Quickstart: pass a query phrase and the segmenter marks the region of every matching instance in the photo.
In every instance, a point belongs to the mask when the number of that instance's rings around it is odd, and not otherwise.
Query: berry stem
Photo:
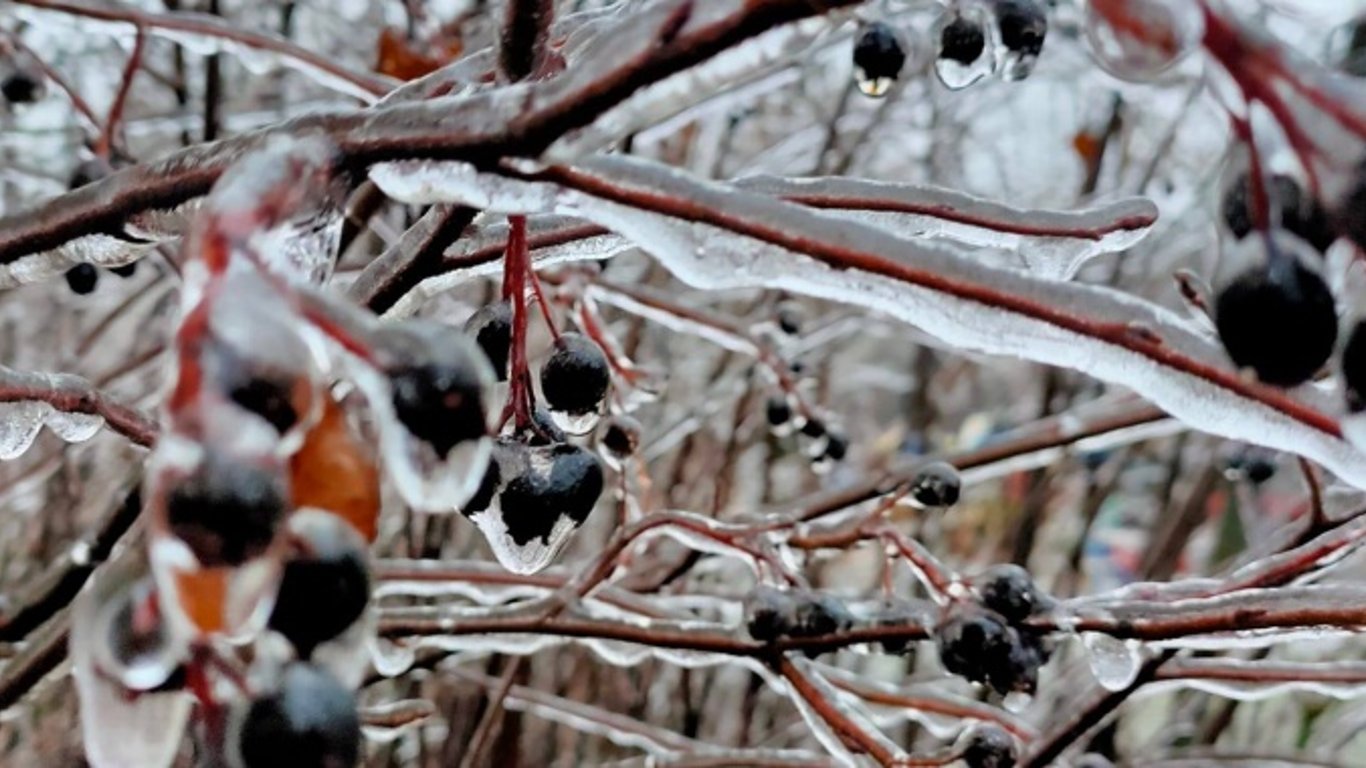
[[[528,326],[527,284],[530,262],[526,231],[526,215],[509,216],[509,234],[504,262],[503,298],[510,303],[512,310],[512,336],[510,350],[509,392],[502,416],[502,426],[511,419],[517,431],[535,429],[533,397],[526,346],[526,338]]]

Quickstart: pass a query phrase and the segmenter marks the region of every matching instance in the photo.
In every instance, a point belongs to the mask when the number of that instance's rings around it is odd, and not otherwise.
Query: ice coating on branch
[[[1132,247],[1146,235],[1159,216],[1157,206],[1145,198],[1130,198],[1075,211],[1057,211],[1022,209],[945,188],[858,180],[838,177],[794,179],[762,175],[733,182],[738,189],[760,192],[809,206],[831,214],[878,226],[904,238],[939,238],[978,248],[1014,252],[1025,268],[1041,278],[1070,279],[1086,262],[1099,255],[1118,252]]]
[[[0,265],[0,289],[7,289],[38,281],[61,274],[76,264],[87,263],[103,267],[119,266],[140,258],[150,250],[154,244],[140,240],[127,239],[104,234],[90,234],[73,239],[50,251],[21,258],[7,264]]]
[[[83,442],[93,437],[105,423],[100,415],[64,412],[54,409],[49,403],[36,400],[19,400],[11,402],[0,402],[0,461],[15,460],[30,448],[44,425],[66,442],[75,443]],[[0,367],[0,374],[6,370]]]
[[[1075,370],[1132,389],[1192,427],[1218,435],[1296,453],[1318,461],[1349,483],[1366,488],[1366,456],[1336,435],[1333,417],[1341,408],[1329,395],[1306,386],[1289,393],[1239,383],[1223,352],[1205,333],[1172,311],[1138,298],[1103,287],[1044,280],[1019,272],[989,268],[954,253],[788,203],[707,182],[635,158],[609,157],[592,160],[573,171],[625,198],[641,189],[667,204],[681,201],[689,216],[716,211],[735,226],[763,233],[765,240],[539,182],[531,183],[464,170],[445,174],[439,183],[442,198],[506,212],[552,212],[585,218],[620,233],[646,250],[686,283],[707,290],[765,286],[878,310],[914,325],[947,344],[972,351],[1010,356]],[[835,269],[772,243],[773,239],[810,251],[860,259],[880,270]],[[1156,349],[1114,337],[1119,336],[1162,340]],[[1009,303],[991,304],[970,297],[983,293]],[[424,181],[432,192],[438,179],[430,176]],[[1168,363],[1174,355],[1190,363]]]
[[[1097,681],[1106,689],[1112,691],[1122,691],[1134,682],[1141,667],[1142,660],[1140,643],[1130,640],[1122,640],[1099,633],[1082,633],[1082,639],[1090,668]]]

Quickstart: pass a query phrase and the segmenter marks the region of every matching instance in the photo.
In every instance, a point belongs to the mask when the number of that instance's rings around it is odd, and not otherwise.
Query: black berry
[[[98,281],[98,272],[92,264],[83,263],[70,268],[65,274],[65,279],[70,290],[77,295],[87,295],[95,289]]]
[[[827,430],[825,424],[817,418],[809,418],[802,426],[800,430],[802,434],[814,439],[819,438],[825,435]]]
[[[1366,78],[1366,16],[1362,16],[1346,23],[1348,39],[1347,45],[1338,64],[1338,68],[1343,72],[1355,77]]]
[[[135,274],[137,267],[137,262],[135,261],[124,265],[109,268],[109,271],[119,277],[126,279],[131,277]]]
[[[1278,386],[1294,386],[1309,380],[1330,357],[1337,337],[1337,318],[1333,295],[1321,277],[1292,257],[1274,254],[1269,264],[1252,268],[1238,277],[1217,296],[1215,308],[1215,319],[1220,339],[1233,362],[1240,368],[1251,368],[1262,382]]]
[[[361,733],[354,695],[337,681],[315,666],[304,663],[293,663],[284,670],[278,691],[252,701],[240,726],[239,745],[243,768],[349,768],[357,764],[360,757]]]
[[[1002,658],[1009,654],[1012,632],[1001,617],[989,612],[975,612],[952,617],[939,625],[934,636],[942,664],[947,671],[973,681],[983,682],[987,680],[992,659]]]
[[[847,456],[849,445],[849,439],[841,432],[832,430],[827,433],[827,442],[823,454],[824,458],[836,462],[841,461]]]
[[[1351,331],[1341,356],[1341,367],[1348,410],[1354,414],[1366,409],[1366,321],[1358,321]]]
[[[897,79],[906,61],[906,55],[895,31],[884,22],[874,22],[864,26],[858,35],[853,52],[853,61],[865,80]]]
[[[188,545],[203,566],[236,566],[262,554],[274,539],[289,506],[289,494],[283,477],[279,472],[211,454],[195,470],[172,487],[166,499],[167,520],[172,533]]]
[[[785,397],[776,396],[771,398],[767,401],[766,408],[766,419],[771,426],[776,427],[786,424],[792,419],[792,408]]]
[[[212,344],[203,357],[206,378],[214,383],[236,405],[261,417],[282,434],[299,421],[300,416],[292,401],[293,377],[290,373],[260,369],[228,344]]]
[[[600,446],[614,459],[620,463],[636,453],[640,445],[642,427],[639,422],[630,416],[622,415],[616,415],[607,421],[599,440]]]
[[[301,658],[308,658],[317,646],[340,635],[360,617],[369,601],[371,584],[363,543],[347,523],[326,512],[300,512],[290,522],[291,530],[299,536],[297,552],[285,565],[277,596],[268,625],[291,641]]]
[[[548,447],[527,449],[526,464],[519,473],[508,478],[499,498],[503,519],[510,537],[520,546],[539,538],[548,543],[551,532],[561,517],[567,518],[576,525],[581,525],[592,511],[604,487],[603,471],[597,459],[589,452],[568,443]]]
[[[853,624],[853,617],[840,601],[829,595],[816,593],[797,595],[790,634],[795,637],[811,637],[827,635],[846,629]]]
[[[1322,254],[1338,237],[1327,212],[1313,195],[1307,193],[1293,177],[1278,174],[1273,176],[1267,188],[1268,202],[1274,212],[1272,220],[1279,220],[1281,228],[1295,235]],[[1223,219],[1236,240],[1244,237],[1253,229],[1253,216],[1251,210],[1250,175],[1243,172],[1229,187],[1225,194],[1222,205]]]
[[[493,453],[490,459],[479,487],[474,494],[461,509],[462,513],[468,517],[487,510],[499,488],[502,474],[500,465],[505,451],[507,450],[505,441],[501,440],[495,445]],[[516,444],[516,450],[523,450],[523,446]]]
[[[1002,44],[1010,51],[1027,56],[1036,56],[1041,52],[1048,29],[1048,20],[1043,8],[1034,0],[997,0],[996,7],[998,27]]]
[[[484,397],[485,386],[492,378],[487,361],[474,344],[453,329],[438,324],[414,321],[386,329],[382,336],[384,346],[394,359],[385,369],[389,376],[395,415],[414,437],[430,445],[443,458],[459,443],[483,437],[487,431]]]
[[[917,469],[909,485],[909,495],[914,502],[922,507],[933,508],[950,507],[958,501],[961,491],[961,478],[956,468],[946,462],[939,461],[929,463]]]
[[[552,352],[540,370],[541,392],[551,409],[574,415],[581,415],[599,412],[611,383],[608,361],[600,348],[588,338],[576,333],[564,333],[556,340]]]
[[[471,316],[464,326],[465,333],[472,336],[492,365],[498,381],[505,381],[507,377],[512,330],[512,311],[510,303],[506,301],[499,301],[482,307]]]
[[[1005,646],[983,660],[987,681],[1000,695],[1015,692],[1033,694],[1037,689],[1039,669],[1047,662],[1049,653],[1040,634],[1011,627],[1007,629]]]
[[[1038,588],[1026,570],[1016,564],[1000,564],[992,567],[978,579],[978,588],[985,606],[998,613],[1012,624],[1018,623],[1042,608],[1047,598]]]
[[[751,637],[762,642],[769,642],[790,635],[795,622],[796,602],[790,592],[761,584],[746,599],[747,628]]]
[[[9,103],[16,104],[24,104],[34,102],[41,92],[41,83],[34,75],[22,70],[17,70],[6,76],[0,83],[0,92]]]
[[[994,724],[984,723],[976,726],[967,733],[963,742],[961,758],[967,768],[1013,768],[1018,759],[1018,750],[1012,737],[1002,728]]]
[[[941,29],[940,37],[939,58],[952,61],[967,66],[978,60],[982,55],[986,46],[986,35],[980,25],[962,16],[956,16]]]

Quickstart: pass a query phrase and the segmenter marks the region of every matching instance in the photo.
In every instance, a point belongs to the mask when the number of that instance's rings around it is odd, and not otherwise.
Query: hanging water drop
[[[1108,635],[1097,633],[1084,633],[1081,638],[1086,649],[1089,665],[1098,682],[1108,690],[1115,691],[1123,690],[1132,684],[1137,677],[1142,661],[1140,644],[1135,641],[1118,639]]]
[[[51,409],[48,404],[37,401],[20,401],[0,404],[0,460],[11,460],[19,457],[31,446],[42,426],[45,418]]]

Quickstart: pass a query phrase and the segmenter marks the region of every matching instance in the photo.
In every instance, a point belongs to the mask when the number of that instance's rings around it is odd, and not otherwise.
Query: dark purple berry
[[[893,601],[880,608],[873,618],[873,622],[876,626],[885,628],[916,629],[927,625],[929,621],[924,611],[913,604],[902,601]],[[908,631],[904,637],[885,637],[879,641],[884,651],[890,654],[904,654],[911,646],[911,632]]]
[[[98,272],[94,266],[87,263],[81,263],[70,268],[65,274],[65,279],[70,290],[77,295],[87,295],[94,291],[98,281]]]
[[[26,104],[35,101],[41,92],[41,81],[31,74],[23,70],[16,70],[5,77],[0,83],[0,92],[10,104]]]
[[[1347,407],[1349,412],[1358,413],[1366,409],[1366,321],[1358,321],[1351,332],[1342,353],[1341,364]]]
[[[1279,220],[1281,228],[1295,235],[1321,253],[1327,250],[1338,237],[1328,214],[1313,195],[1307,193],[1294,178],[1283,174],[1278,174],[1272,177],[1267,190],[1269,204],[1273,212],[1272,221]],[[1243,172],[1229,187],[1225,194],[1222,205],[1223,218],[1234,238],[1241,240],[1253,229],[1250,195],[1250,175]]]
[[[273,541],[289,507],[289,494],[282,473],[211,454],[196,469],[173,486],[166,498],[166,513],[170,531],[188,545],[203,566],[236,566],[261,555]]]
[[[1233,362],[1240,368],[1251,368],[1263,383],[1286,387],[1300,384],[1312,378],[1332,354],[1337,335],[1337,316],[1333,295],[1322,278],[1292,257],[1274,254],[1269,264],[1255,267],[1240,275],[1217,296],[1215,307],[1215,321],[1221,341]]]
[[[291,528],[301,533],[296,554],[285,564],[278,593],[268,624],[292,643],[301,658],[308,659],[317,646],[342,634],[360,617],[369,601],[371,584],[363,543],[345,522],[326,513],[306,512],[310,517],[306,524],[297,517],[291,520]]]
[[[563,333],[556,341],[549,357],[541,368],[540,377],[542,394],[551,409],[574,415],[580,415],[599,412],[611,383],[609,364],[602,350],[588,338],[576,333]]]
[[[134,261],[124,265],[109,268],[109,271],[119,277],[125,279],[132,277],[136,271],[138,262]]]
[[[484,397],[485,384],[492,378],[487,361],[474,344],[453,329],[439,324],[417,321],[411,321],[385,329],[381,334],[382,344],[393,359],[386,367],[390,382],[395,415],[414,437],[430,445],[440,457],[445,457],[459,443],[482,438],[487,432]]]
[[[1048,20],[1045,12],[1036,0],[997,0],[996,5],[997,22],[1002,44],[1010,51],[1027,56],[1036,56],[1041,52],[1048,29]]]
[[[1033,694],[1037,689],[1039,669],[1047,662],[1049,654],[1041,635],[1011,627],[1007,629],[1005,646],[985,658],[986,681],[1000,694],[1015,692]]]
[[[957,16],[942,28],[940,36],[939,58],[952,61],[967,66],[978,60],[982,55],[986,46],[986,35],[980,25],[962,16]]]
[[[313,665],[300,662],[291,664],[285,669],[276,692],[258,698],[251,703],[240,726],[238,744],[244,768],[352,768],[360,758],[361,733],[354,695],[329,675]]]
[[[792,408],[785,397],[776,396],[771,398],[767,401],[766,408],[766,419],[771,426],[776,427],[786,424],[792,419]]]
[[[906,55],[896,32],[884,22],[874,22],[863,26],[855,43],[853,54],[853,62],[867,80],[885,79],[896,80],[906,62]]]
[[[909,495],[918,505],[928,508],[944,508],[952,506],[958,501],[961,491],[961,478],[956,468],[946,462],[938,461],[924,465],[916,470],[909,487]]]
[[[635,454],[639,450],[642,428],[639,422],[630,416],[622,415],[616,415],[607,421],[599,440],[600,446],[618,462],[624,461]]]
[[[983,682],[987,680],[992,659],[1003,658],[1009,654],[1012,630],[1008,627],[1002,618],[993,613],[982,611],[955,616],[940,624],[935,633],[935,640],[941,661],[946,670],[972,681]]]
[[[795,622],[797,603],[790,592],[765,585],[761,585],[750,594],[746,601],[747,628],[751,637],[762,642],[768,642],[790,635]]]
[[[800,333],[802,322],[803,313],[800,305],[790,301],[781,303],[777,309],[777,323],[779,328],[784,334],[793,335]]]
[[[962,747],[961,758],[967,768],[1013,768],[1018,759],[1018,750],[1013,739],[1006,730],[994,724],[984,723],[972,728],[965,736]]]
[[[1026,570],[1016,564],[1001,564],[992,567],[977,580],[978,588],[984,605],[1002,616],[1012,624],[1019,623],[1043,607],[1047,598],[1038,588]]]
[[[508,373],[508,365],[512,332],[512,311],[510,303],[506,301],[499,301],[482,307],[471,316],[464,326],[465,332],[473,337],[480,348],[490,361],[498,381],[506,381]]]
[[[603,471],[598,461],[590,452],[573,445],[561,444],[548,447],[527,449],[524,467],[515,475],[508,477],[499,497],[503,519],[510,537],[520,546],[539,538],[548,543],[551,532],[561,517],[570,519],[576,527],[584,522],[592,511],[604,487]]]
[[[227,344],[211,344],[202,357],[206,378],[213,383],[236,405],[261,417],[282,434],[299,421],[299,414],[292,401],[293,374],[270,370],[263,370]]]

